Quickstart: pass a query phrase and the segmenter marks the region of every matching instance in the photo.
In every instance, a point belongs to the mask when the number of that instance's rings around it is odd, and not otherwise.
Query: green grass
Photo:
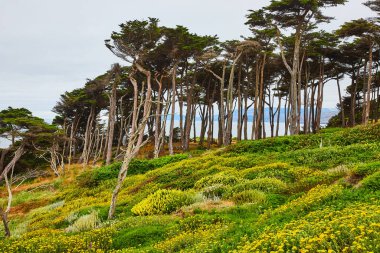
[[[349,129],[326,129],[315,135],[290,136],[256,141],[244,141],[228,147],[211,151],[198,151],[197,156],[179,155],[150,160],[133,160],[122,190],[119,196],[115,220],[107,221],[109,201],[121,164],[117,163],[99,168],[86,170],[78,175],[74,182],[62,179],[48,191],[22,192],[15,194],[13,204],[15,209],[38,203],[42,205],[26,209],[25,213],[12,214],[10,226],[14,236],[8,240],[1,237],[0,252],[79,252],[83,251],[102,252],[240,252],[298,252],[302,249],[306,252],[328,251],[341,252],[380,252],[380,142],[380,124]],[[90,219],[91,214],[96,215],[95,219]]]

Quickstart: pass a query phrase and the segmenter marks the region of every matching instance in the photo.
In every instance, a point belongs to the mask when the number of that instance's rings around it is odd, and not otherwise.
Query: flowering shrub
[[[261,220],[264,221],[269,217],[273,215],[283,214],[289,212],[290,212],[294,215],[300,212],[309,210],[313,207],[317,206],[338,197],[342,194],[343,187],[339,185],[325,186],[327,185],[320,185],[310,190],[310,191],[306,194],[298,198],[271,211],[266,212],[265,214],[261,216]]]
[[[210,251],[209,248],[212,248],[213,245],[216,245],[220,242],[217,238],[223,231],[226,228],[221,224],[217,224],[213,225],[205,225],[197,229],[193,230],[188,230],[181,232],[170,238],[166,240],[155,245],[155,248],[161,252],[206,252]]]
[[[257,190],[268,193],[283,193],[287,190],[287,186],[285,183],[278,179],[274,178],[258,178],[253,180],[245,181],[234,186],[224,193],[223,197],[227,199],[236,194],[249,190]]]
[[[255,239],[251,242],[247,242],[244,246],[240,247],[236,252],[335,252],[380,252],[380,211],[377,205],[359,203],[350,206],[340,211],[336,211],[328,208],[310,213],[305,218],[288,223],[283,229],[279,229],[267,228],[259,238]]]
[[[6,240],[0,244],[0,252],[24,253],[25,252],[36,253],[67,252],[79,253],[80,252],[104,252],[111,248],[112,240],[112,235],[115,231],[111,228],[103,228],[99,229],[95,229],[89,232],[71,235],[67,235],[63,233],[59,233],[57,230],[44,229],[25,234],[17,239]]]
[[[167,190],[159,190],[154,193],[150,195],[139,203],[134,206],[131,210],[135,215],[147,215],[164,214],[168,214],[179,209],[180,207],[191,204],[193,200],[189,193],[184,192],[179,190]]]

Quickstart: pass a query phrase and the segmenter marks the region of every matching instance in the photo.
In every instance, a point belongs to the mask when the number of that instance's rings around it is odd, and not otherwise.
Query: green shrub
[[[240,178],[235,175],[231,174],[223,173],[219,173],[219,174],[207,176],[202,178],[198,181],[195,184],[195,188],[198,189],[202,189],[202,188],[211,186],[219,184],[225,185],[227,186],[234,185],[242,181],[243,179]]]
[[[212,225],[225,223],[225,222],[222,217],[216,216],[217,217],[197,214],[197,215],[192,216],[184,218],[179,221],[179,230],[184,231],[192,231]]]
[[[91,171],[87,171],[83,173],[77,177],[77,184],[82,187],[94,187],[99,185],[103,181],[117,178],[121,167],[123,162],[117,162],[110,165],[98,168]],[[142,174],[146,173],[148,171],[165,166],[165,165],[179,161],[188,158],[188,155],[184,154],[180,154],[172,156],[166,156],[155,159],[148,160],[144,159],[133,159],[129,165],[128,172],[128,176]]]
[[[266,195],[262,191],[256,190],[247,190],[235,194],[232,196],[232,200],[237,204],[252,203],[256,204],[264,202],[266,199]]]
[[[353,171],[355,175],[362,176],[367,176],[372,174],[378,171],[380,171],[380,162],[373,162],[371,163],[361,164],[356,167]]]
[[[373,161],[380,159],[379,153],[380,151],[380,143],[372,143],[370,144],[354,144],[350,146],[340,147],[329,147],[310,149],[299,150],[295,151],[282,153],[279,155],[279,159],[283,161],[289,162],[295,165],[302,165],[307,166],[313,168],[322,169],[326,169],[338,166],[344,164],[348,164]]]
[[[66,229],[67,232],[80,232],[96,228],[99,225],[100,221],[100,220],[96,211],[94,211],[89,214],[82,216],[76,220],[73,224]]]
[[[131,210],[133,214],[142,216],[145,215],[166,214],[170,214],[170,213],[179,209],[180,207],[191,204],[193,201],[192,196],[188,193],[178,190],[170,190],[162,189],[164,190],[159,190],[154,193],[150,195],[139,203],[134,206]]]
[[[375,173],[369,176],[368,176],[361,181],[362,186],[365,188],[370,189],[376,191],[380,190],[380,171],[379,171]]]
[[[278,179],[274,178],[258,178],[256,179],[241,183],[235,186],[230,190],[234,193],[236,193],[241,192],[247,190],[252,190],[254,189],[269,193],[283,193],[287,190],[287,186],[285,183]]]
[[[134,247],[138,247],[145,246],[150,244],[155,243],[165,238],[165,227],[160,225],[146,225],[148,226],[143,226],[132,228],[127,228],[119,231],[113,236],[112,245],[114,249],[120,249]]]
[[[296,177],[299,178],[295,184],[291,185],[290,191],[295,192],[306,191],[317,185],[322,184],[330,184],[348,175],[350,171],[347,167],[343,166],[339,166],[325,171],[319,170],[311,170],[303,169],[301,173]],[[303,177],[300,178],[298,177],[303,174]]]
[[[286,182],[292,182],[295,180],[294,175],[290,170],[290,165],[286,163],[272,163],[274,164],[270,164],[262,166],[258,166],[244,170],[241,173],[245,179],[251,179],[273,177],[280,179]]]
[[[239,170],[249,168],[255,165],[255,162],[251,155],[242,155],[244,156],[240,156],[228,157],[223,163],[222,161],[221,165],[229,167],[232,167]]]

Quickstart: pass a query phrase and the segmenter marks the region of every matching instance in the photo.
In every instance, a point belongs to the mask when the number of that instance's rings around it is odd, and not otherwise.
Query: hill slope
[[[42,179],[23,185],[23,191],[16,190],[11,219],[13,237],[0,243],[0,252],[179,252],[225,252],[229,251],[244,252],[317,252],[380,252],[380,124],[368,127],[359,127],[352,129],[328,129],[319,134],[276,138],[257,141],[246,141],[225,148],[191,155],[179,155],[151,160],[134,160],[119,198],[116,220],[106,221],[110,197],[120,164],[94,169],[71,168],[62,179]]]

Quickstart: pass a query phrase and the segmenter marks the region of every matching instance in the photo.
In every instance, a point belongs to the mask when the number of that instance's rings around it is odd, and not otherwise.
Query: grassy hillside
[[[116,180],[119,164],[93,169],[72,166],[63,178],[57,179],[49,178],[39,179],[21,186],[16,191],[11,216],[11,225],[13,237],[0,242],[0,252],[220,252],[380,252],[380,124],[368,127],[359,127],[352,129],[329,129],[315,135],[284,137],[255,141],[246,141],[221,149],[188,155],[179,155],[151,160],[134,160],[120,196],[115,220],[110,221],[106,219],[111,192]]]

